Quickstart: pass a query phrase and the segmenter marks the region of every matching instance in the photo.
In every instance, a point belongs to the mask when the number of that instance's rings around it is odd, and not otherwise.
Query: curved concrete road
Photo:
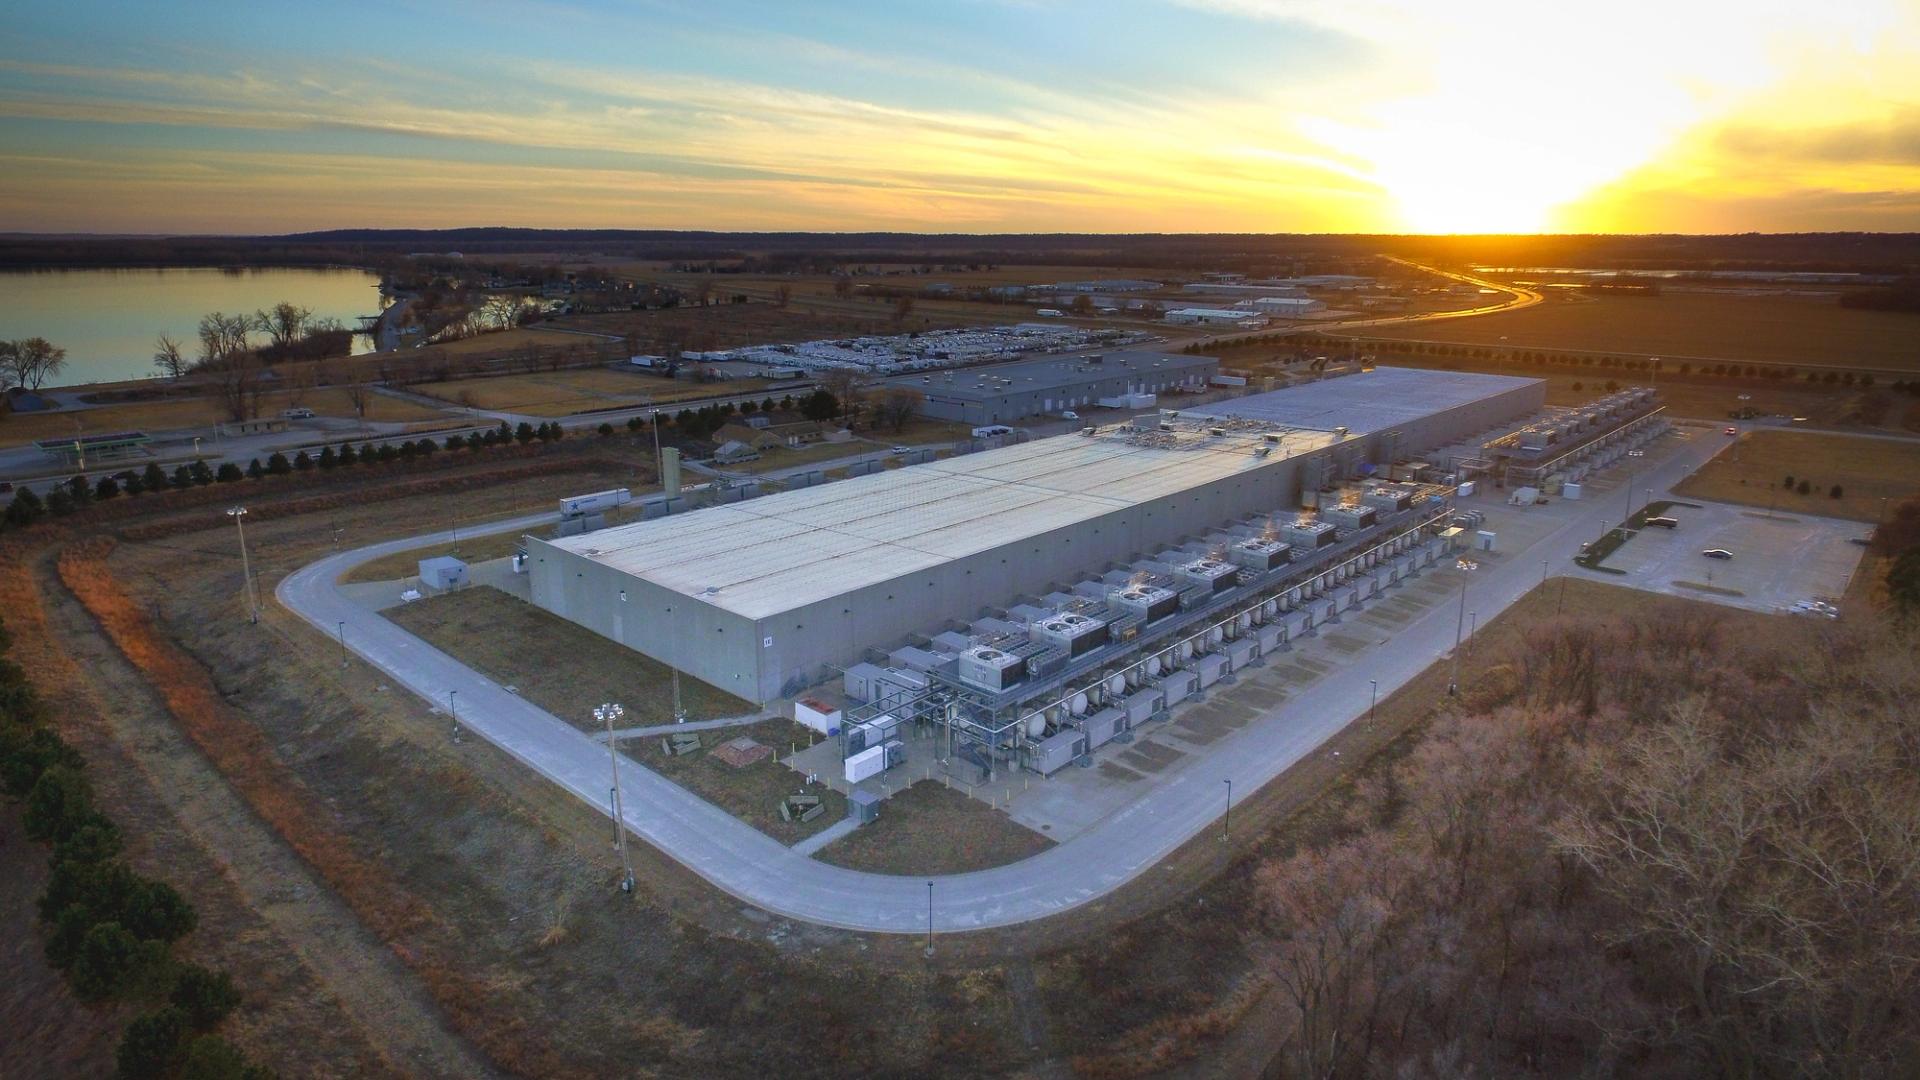
[[[934,878],[933,923],[936,933],[1003,926],[1053,916],[1108,893],[1147,870],[1220,818],[1228,779],[1245,795],[1262,787],[1367,710],[1371,678],[1390,693],[1453,648],[1457,605],[1441,602],[1394,633],[1391,648],[1369,650],[1289,697],[1284,705],[1225,739],[1173,776],[1089,830],[1025,861],[991,870]],[[928,928],[928,879],[880,875],[839,868],[802,856],[652,771],[621,758],[624,815],[633,832],[723,890],[749,903],[793,919],[862,931],[920,933]],[[587,735],[341,595],[335,580],[359,562],[452,538],[444,532],[378,544],[330,556],[287,576],[275,590],[279,601],[331,638],[344,623],[346,646],[401,685],[442,708],[457,689],[460,723],[592,805],[610,813],[611,776],[607,750]],[[1526,551],[1526,556],[1502,560],[1472,578],[1472,604],[1484,624],[1542,580],[1547,561],[1560,566],[1620,515],[1620,500],[1600,499]],[[1696,437],[1633,482],[1662,492],[1698,467],[1719,445]],[[532,528],[554,518],[547,513],[498,523],[491,531]]]

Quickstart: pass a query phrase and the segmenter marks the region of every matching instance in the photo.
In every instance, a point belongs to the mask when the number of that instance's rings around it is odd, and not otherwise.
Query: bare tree
[[[899,432],[917,415],[925,403],[925,395],[919,390],[909,386],[894,385],[883,388],[872,398],[878,421],[891,425],[892,431]]]
[[[522,298],[516,295],[494,294],[488,296],[478,311],[478,321],[485,328],[502,330],[510,328],[518,324],[523,309],[527,306]]]
[[[702,307],[708,306],[712,301],[716,289],[710,278],[703,278],[695,288],[694,292],[698,305]]]
[[[176,380],[186,371],[187,361],[179,343],[163,332],[156,338],[153,363],[166,378]]]
[[[33,337],[25,339],[0,343],[0,373],[10,376],[16,384],[30,390],[38,390],[48,378],[58,375],[65,367],[66,350],[53,345],[42,337]]]
[[[893,319],[897,322],[903,322],[913,313],[915,302],[913,296],[903,295],[896,299],[893,310]]]
[[[819,384],[831,393],[838,403],[841,418],[852,417],[864,400],[865,379],[860,371],[849,368],[831,368],[820,373]]]
[[[345,376],[342,387],[356,415],[364,427],[371,391],[367,376],[366,364],[349,362],[345,369]]]
[[[784,309],[788,307],[791,301],[794,289],[790,283],[782,282],[775,288],[775,302],[777,307]]]
[[[270,347],[275,350],[286,349],[305,336],[312,314],[311,309],[300,307],[288,301],[282,301],[270,309],[257,311],[252,318],[253,326],[268,335]]]

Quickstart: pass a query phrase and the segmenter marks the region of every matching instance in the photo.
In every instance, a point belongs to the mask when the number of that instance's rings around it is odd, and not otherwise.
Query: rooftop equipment
[[[983,645],[969,648],[960,654],[957,664],[957,675],[960,680],[970,685],[997,692],[1007,689],[1025,679],[1027,674],[1026,658],[1014,652]]]
[[[1107,643],[1109,636],[1107,624],[1099,619],[1076,613],[1063,613],[1033,622],[1029,628],[1030,639],[1066,650],[1069,657],[1075,657]]]
[[[1369,527],[1377,523],[1377,511],[1371,507],[1363,505],[1344,505],[1323,508],[1321,512],[1323,518],[1337,527],[1352,531]]]
[[[1361,500],[1362,504],[1389,513],[1409,508],[1412,504],[1415,494],[1412,489],[1393,485],[1382,485],[1363,494]]]
[[[1312,550],[1333,544],[1336,538],[1337,527],[1331,522],[1312,518],[1302,518],[1282,526],[1279,531],[1282,538],[1296,549]]]
[[[1262,537],[1240,540],[1232,545],[1227,552],[1228,559],[1235,564],[1261,574],[1285,564],[1290,560],[1290,545],[1279,540]]]
[[[1186,563],[1176,569],[1175,577],[1189,586],[1204,585],[1217,592],[1230,588],[1238,583],[1238,569],[1234,564],[1210,556]]]
[[[1135,584],[1107,593],[1109,609],[1140,614],[1148,623],[1177,612],[1179,605],[1178,595],[1172,590],[1155,585]]]

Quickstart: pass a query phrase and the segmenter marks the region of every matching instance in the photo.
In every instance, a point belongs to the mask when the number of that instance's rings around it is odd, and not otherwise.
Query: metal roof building
[[[858,659],[865,647],[892,645],[922,627],[976,616],[981,609],[1227,521],[1300,505],[1303,491],[1348,472],[1380,443],[1360,427],[1318,421],[1369,417],[1408,429],[1430,405],[1371,412],[1373,403],[1355,402],[1350,415],[1337,416],[1322,396],[1369,392],[1362,376],[1237,400],[1233,405],[1287,412],[1317,423],[1259,420],[1205,422],[1163,431],[1156,419],[1020,444],[551,541],[530,537],[528,566],[534,603],[749,700],[763,702],[790,695]],[[1483,408],[1520,414],[1541,389],[1532,379],[1532,389],[1483,385],[1480,399],[1466,386],[1431,397],[1452,422],[1425,426],[1438,442],[1471,434]],[[1305,394],[1298,407],[1261,403]],[[1449,373],[1416,372],[1446,386]]]
[[[1037,358],[1013,363],[900,377],[889,381],[889,385],[909,386],[926,394],[921,413],[930,417],[978,425],[1011,422],[1023,417],[1088,406],[1103,398],[1135,393],[1159,393],[1178,387],[1202,389],[1219,370],[1219,361],[1211,357],[1129,350],[1096,354]]]

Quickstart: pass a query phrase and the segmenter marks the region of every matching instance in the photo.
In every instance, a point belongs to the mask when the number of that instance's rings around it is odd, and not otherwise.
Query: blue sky
[[[356,226],[510,225],[1032,231],[1915,228],[1920,151],[1907,136],[1920,112],[1915,0],[1850,0],[1818,7],[1758,0],[1727,21],[1723,3],[1621,1],[1601,11],[1497,0],[1464,7],[1377,0],[1164,0],[839,3],[246,3],[23,6],[0,42],[0,230],[249,232]]]

